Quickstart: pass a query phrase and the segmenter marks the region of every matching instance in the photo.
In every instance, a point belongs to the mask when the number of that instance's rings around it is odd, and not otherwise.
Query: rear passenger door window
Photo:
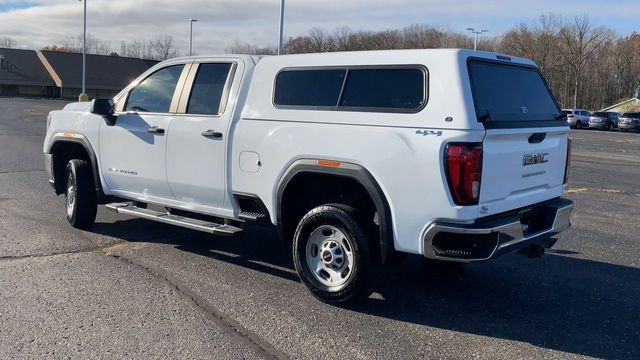
[[[130,91],[124,111],[146,112],[155,113],[168,113],[170,108],[177,84],[182,73],[184,65],[180,65],[170,66],[159,70],[143,80],[134,88]]]
[[[223,101],[226,86],[232,66],[232,63],[204,63],[199,65],[198,70],[192,88],[186,111],[187,114],[214,115],[218,115],[224,112],[226,101]]]

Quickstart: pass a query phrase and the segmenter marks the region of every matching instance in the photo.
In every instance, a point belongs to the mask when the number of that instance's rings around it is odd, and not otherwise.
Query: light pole
[[[189,49],[189,56],[192,56],[193,35],[193,23],[199,21],[196,19],[189,19],[190,25],[190,30]]]
[[[89,100],[88,96],[86,93],[86,50],[87,28],[87,5],[86,0],[78,0],[84,2],[83,25],[83,43],[82,66],[82,92],[79,96],[79,102],[85,102]]]
[[[281,0],[280,7],[279,29],[279,40],[277,50],[277,55],[281,55],[283,51],[283,32],[284,16],[285,0]]]
[[[477,49],[477,46],[478,36],[484,33],[488,32],[489,31],[484,29],[482,30],[477,30],[473,28],[467,28],[466,30],[470,31],[475,35],[474,38],[474,51],[478,50]]]

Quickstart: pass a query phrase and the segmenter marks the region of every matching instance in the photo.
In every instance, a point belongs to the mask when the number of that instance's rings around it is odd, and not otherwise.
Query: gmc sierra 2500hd
[[[573,203],[563,197],[570,157],[567,121],[533,61],[493,53],[458,50],[401,50],[258,57],[233,55],[183,58],[166,61],[151,68],[113,99],[98,99],[88,103],[74,103],[49,114],[44,150],[49,179],[57,194],[65,194],[67,217],[72,226],[85,230],[94,223],[98,203],[116,212],[215,234],[238,234],[246,221],[263,221],[275,225],[284,240],[291,241],[294,264],[302,282],[322,301],[339,305],[368,295],[372,265],[389,263],[404,253],[420,254],[430,260],[463,263],[487,260],[511,251],[539,254],[556,242],[553,236],[569,227]]]

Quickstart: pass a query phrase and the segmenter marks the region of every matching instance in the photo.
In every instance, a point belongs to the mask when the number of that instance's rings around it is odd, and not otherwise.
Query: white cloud
[[[520,22],[526,22],[542,13],[553,12],[570,16],[579,12],[587,12],[596,18],[602,16],[601,24],[615,27],[616,22],[632,21],[632,17],[640,13],[640,2],[624,0],[611,1],[595,0],[564,2],[544,0],[526,2],[500,0],[488,1],[388,0],[287,0],[286,36],[305,34],[312,27],[331,29],[340,26],[376,30],[401,27],[418,22],[443,25],[461,32],[466,26],[480,26],[490,28],[493,34],[498,34]],[[196,18],[200,20],[194,27],[194,46],[198,53],[221,52],[236,39],[260,45],[274,44],[276,40],[279,0],[213,0],[209,1],[187,0],[87,0],[89,9],[89,32],[102,39],[110,40],[114,51],[119,51],[121,40],[148,39],[163,35],[172,35],[178,43],[179,50],[184,54],[188,46],[188,18]],[[21,45],[32,48],[41,48],[82,32],[82,3],[74,0],[29,0],[33,7],[0,12],[0,36],[11,36]],[[0,0],[0,5],[19,4],[18,0]],[[615,17],[615,22],[607,21],[609,17]]]

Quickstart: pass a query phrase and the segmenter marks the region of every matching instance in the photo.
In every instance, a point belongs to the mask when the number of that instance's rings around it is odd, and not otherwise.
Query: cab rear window
[[[561,121],[561,112],[540,72],[534,67],[516,65],[478,60],[471,60],[468,64],[471,85],[476,113],[479,122],[483,122],[486,127],[509,127],[566,125],[566,121]]]

